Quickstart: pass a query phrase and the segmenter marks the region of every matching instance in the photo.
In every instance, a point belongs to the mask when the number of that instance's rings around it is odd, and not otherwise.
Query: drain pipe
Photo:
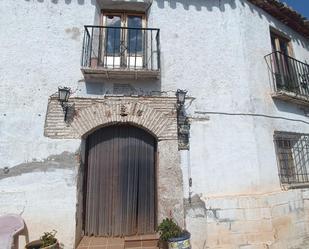
[[[190,156],[190,150],[187,150],[187,161],[188,177],[188,189],[189,193],[188,191],[189,195],[189,204],[191,204],[192,190],[192,180],[191,171]]]
[[[188,203],[191,204],[192,196],[192,178],[191,173],[190,154],[190,150],[184,150],[182,151],[181,152],[181,163],[183,170],[184,191],[187,192]]]

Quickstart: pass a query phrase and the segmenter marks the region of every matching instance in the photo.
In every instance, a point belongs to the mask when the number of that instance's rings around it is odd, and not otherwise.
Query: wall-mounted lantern
[[[64,120],[65,122],[67,118],[68,106],[68,101],[71,91],[72,90],[68,87],[58,87],[58,99],[62,107],[64,114]]]
[[[189,150],[189,142],[190,126],[189,119],[187,118],[184,106],[187,92],[188,91],[179,89],[176,91],[177,105],[177,115],[178,135],[178,149],[181,150]]]
[[[69,98],[71,89],[67,87],[58,87],[58,97],[60,102],[63,103],[67,103]]]
[[[183,106],[185,102],[185,99],[187,92],[188,91],[184,90],[178,89],[176,93],[177,100],[177,104],[180,108],[181,107]]]

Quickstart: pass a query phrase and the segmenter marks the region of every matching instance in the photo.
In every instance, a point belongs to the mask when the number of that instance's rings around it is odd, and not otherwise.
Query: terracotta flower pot
[[[91,68],[97,68],[98,64],[98,58],[92,57],[91,60]]]
[[[25,249],[59,249],[59,245],[58,241],[56,242],[52,245],[46,247],[42,247],[42,241],[40,240],[37,240],[33,241],[29,243],[25,246]]]

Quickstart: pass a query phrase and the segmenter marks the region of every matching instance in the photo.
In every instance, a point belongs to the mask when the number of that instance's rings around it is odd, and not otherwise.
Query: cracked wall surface
[[[191,205],[186,198],[185,203],[186,221],[188,229],[191,231],[193,244],[193,248],[236,249],[242,249],[246,248],[259,249],[265,248],[270,249],[297,249],[308,248],[309,244],[308,236],[309,226],[309,204],[308,200],[309,194],[309,190],[293,190],[286,192],[276,192],[264,194],[243,195],[237,196],[206,197],[196,195],[192,198]]]

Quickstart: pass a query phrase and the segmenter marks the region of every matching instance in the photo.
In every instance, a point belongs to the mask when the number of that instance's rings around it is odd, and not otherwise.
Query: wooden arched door
[[[145,131],[136,127],[128,125],[116,125],[100,129],[91,134],[87,139],[87,154],[86,185],[85,202],[84,229],[86,235],[105,236],[118,236],[153,233],[155,228],[156,212],[155,203],[156,197],[155,192],[155,167],[156,141],[154,137]]]

